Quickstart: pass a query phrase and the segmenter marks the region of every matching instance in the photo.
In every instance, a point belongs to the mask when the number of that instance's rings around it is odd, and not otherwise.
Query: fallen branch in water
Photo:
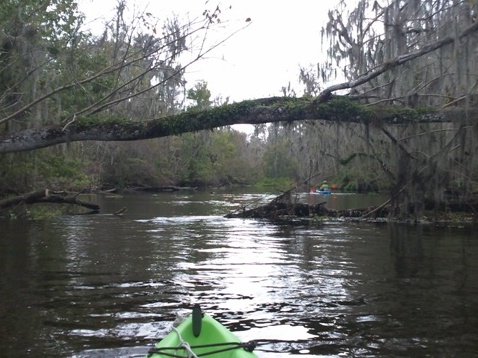
[[[368,216],[373,216],[374,218],[385,217],[389,214],[387,208],[382,207],[375,209],[374,207],[355,209],[336,210],[332,209],[328,209],[324,206],[327,202],[322,202],[312,205],[301,203],[293,203],[281,201],[278,201],[279,196],[267,204],[253,209],[245,209],[225,215],[226,218],[255,218],[275,220],[283,218],[292,218],[290,217],[301,218],[326,217],[335,218],[341,217],[348,218],[361,218],[365,213],[369,213]]]
[[[128,208],[124,207],[114,213],[115,216],[122,216],[126,213],[127,209]]]
[[[48,189],[41,190],[32,192],[22,195],[6,199],[0,200],[0,209],[7,209],[22,204],[26,204],[30,205],[40,203],[70,204],[84,207],[90,209],[94,213],[98,213],[100,209],[99,205],[82,201],[76,197],[80,194],[76,193],[72,194],[64,191],[51,191]]]

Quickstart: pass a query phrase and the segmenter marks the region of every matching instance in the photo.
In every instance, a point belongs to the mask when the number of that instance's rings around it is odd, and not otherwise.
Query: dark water
[[[85,357],[140,357],[157,341],[167,333],[175,319],[188,313],[191,306],[196,303],[231,329],[243,340],[261,339],[266,341],[256,353],[264,357],[478,357],[478,234],[471,228],[456,229],[345,223],[341,222],[289,225],[238,219],[224,219],[222,215],[247,203],[267,202],[267,196],[254,194],[231,194],[187,193],[152,196],[104,197],[98,199],[104,213],[92,216],[71,216],[40,222],[0,222],[0,356]],[[379,197],[338,196],[327,198],[330,206],[336,208],[366,206],[384,200]],[[126,206],[128,211],[123,219],[110,214]],[[305,200],[320,201],[325,199],[314,196]]]

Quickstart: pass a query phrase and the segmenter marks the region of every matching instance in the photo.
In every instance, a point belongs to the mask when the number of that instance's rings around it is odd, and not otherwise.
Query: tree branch
[[[19,132],[0,138],[0,153],[25,151],[37,149],[68,142],[89,140],[104,141],[129,141],[163,137],[236,124],[256,124],[280,122],[290,122],[309,119],[348,122],[380,121],[384,123],[394,124],[414,122],[446,122],[465,114],[464,110],[454,109],[431,110],[427,113],[403,107],[392,106],[382,107],[378,106],[366,107],[343,97],[332,97],[332,92],[358,86],[369,81],[387,71],[465,37],[478,31],[478,21],[460,33],[456,38],[446,37],[427,46],[416,52],[401,56],[384,64],[379,68],[353,81],[331,86],[323,91],[316,99],[277,97],[245,101],[202,111],[189,111],[144,122],[135,122],[112,116],[108,118],[103,114],[102,120],[94,115],[79,118],[64,131],[58,126],[53,126]],[[466,110],[470,116],[478,117],[478,108]],[[104,105],[112,105],[114,101]],[[207,51],[200,55],[206,55]]]
[[[12,120],[36,105],[42,102],[56,94],[91,82],[99,78],[119,71],[124,68],[132,65],[153,55],[158,53],[168,46],[170,46],[173,41],[172,41],[162,45],[158,48],[143,54],[142,49],[134,52],[124,57],[120,62],[116,62],[96,73],[86,78],[69,83],[58,87],[28,103],[13,113],[5,117],[0,119],[0,124],[5,123]],[[185,38],[203,29],[201,26],[184,35]],[[140,94],[143,92],[137,94],[128,96],[126,99],[133,97]],[[158,84],[147,89],[148,90],[152,89],[158,86]],[[159,38],[156,42],[160,42]]]
[[[200,111],[193,110],[144,122],[136,122],[115,117],[105,118],[103,113],[101,121],[95,117],[79,118],[63,131],[61,126],[54,126],[27,130],[10,135],[0,139],[0,153],[26,151],[46,147],[57,144],[69,142],[90,140],[101,141],[130,141],[164,137],[237,124],[256,124],[299,121],[297,120],[320,120],[346,122],[361,122],[380,121],[385,124],[401,124],[414,122],[447,122],[464,114],[458,109],[453,109],[437,111],[431,110],[427,113],[408,108],[395,106],[379,107],[367,107],[344,97],[336,97],[325,103],[315,104],[313,100],[285,97],[274,97],[264,99],[250,100]],[[468,113],[472,115],[478,115],[478,109],[469,109]]]
[[[98,212],[100,208],[98,205],[81,201],[77,197],[77,195],[69,195],[64,192],[52,192],[47,189],[43,190],[40,190],[15,197],[2,200],[0,200],[0,209],[4,209],[24,203],[26,204],[43,203],[71,204],[80,206],[88,208],[94,212]]]
[[[449,36],[447,36],[439,40],[424,47],[418,51],[403,55],[383,64],[375,70],[352,81],[342,83],[328,87],[318,97],[317,101],[322,101],[328,98],[332,92],[356,87],[369,81],[388,71],[415,59],[452,43],[457,40],[460,40],[469,35],[477,31],[478,31],[478,22],[475,22],[460,33],[456,38]]]

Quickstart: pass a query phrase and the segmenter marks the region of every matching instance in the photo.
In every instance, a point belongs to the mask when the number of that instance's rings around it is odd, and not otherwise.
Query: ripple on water
[[[190,194],[178,196],[134,197],[116,205],[129,206],[128,215],[119,218],[112,215],[66,218],[41,228],[24,225],[6,238],[3,230],[0,251],[2,265],[0,314],[3,327],[9,327],[9,334],[0,335],[2,350],[17,346],[20,337],[24,346],[36,347],[45,356],[71,356],[75,351],[75,357],[145,356],[146,348],[166,334],[175,320],[188,314],[192,304],[197,303],[245,340],[265,339],[258,356],[265,358],[292,356],[319,357],[445,356],[472,357],[477,352],[478,320],[478,269],[477,265],[478,247],[476,234],[412,228],[405,230],[382,226],[335,223],[280,225],[258,220],[226,219],[214,211],[240,207],[248,200],[265,200],[264,196],[221,194],[202,195]],[[6,356],[22,356],[20,350],[7,352]],[[28,235],[22,237],[22,230],[28,231]]]

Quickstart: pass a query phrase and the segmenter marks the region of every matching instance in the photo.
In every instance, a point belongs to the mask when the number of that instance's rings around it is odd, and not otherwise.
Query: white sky
[[[327,18],[327,13],[338,1],[332,0],[222,0],[220,6],[223,11],[220,18],[227,22],[222,29],[209,36],[221,38],[246,24],[246,18],[252,18],[250,25],[209,54],[207,59],[193,65],[187,72],[188,88],[193,87],[196,81],[203,80],[207,82],[213,98],[217,96],[228,97],[233,101],[281,95],[281,88],[290,82],[296,89],[298,95],[302,94],[302,86],[298,86],[299,65],[305,66],[314,65],[321,60],[320,31]],[[193,0],[128,0],[128,7],[132,10],[135,6],[142,10],[147,6],[149,12],[160,18],[170,17],[173,13],[182,18],[197,18],[207,8],[214,9],[220,0]],[[80,0],[80,10],[86,14],[87,18],[93,20],[98,18],[99,27],[105,19],[111,18],[116,0]]]

